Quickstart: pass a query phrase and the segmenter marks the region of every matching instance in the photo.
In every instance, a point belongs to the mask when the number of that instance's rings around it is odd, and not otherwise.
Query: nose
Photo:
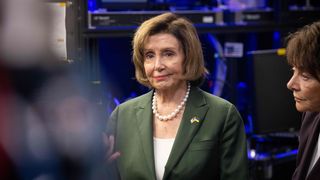
[[[296,76],[294,75],[292,75],[292,76],[288,82],[287,84],[287,88],[292,91],[296,91],[299,90],[299,87]]]
[[[164,69],[164,65],[162,61],[160,56],[157,56],[155,59],[154,69],[157,71],[162,71]]]

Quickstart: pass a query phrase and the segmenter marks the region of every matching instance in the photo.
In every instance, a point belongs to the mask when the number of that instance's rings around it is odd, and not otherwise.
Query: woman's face
[[[303,72],[298,69],[294,67],[293,70],[293,74],[291,78],[287,84],[287,86],[292,92],[293,90],[293,95],[296,103],[296,107],[298,111],[303,112],[309,111],[314,112],[320,112],[320,82],[314,77],[309,74],[310,73]]]
[[[156,34],[149,37],[146,42],[144,49],[144,68],[148,79],[152,87],[158,90],[165,90],[177,88],[182,85],[185,81],[183,78],[183,63],[185,58],[183,49],[179,41],[173,35],[164,33],[159,33],[161,34]]]

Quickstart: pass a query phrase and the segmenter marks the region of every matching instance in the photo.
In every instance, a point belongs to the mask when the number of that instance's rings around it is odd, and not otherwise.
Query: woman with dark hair
[[[206,179],[239,180],[248,179],[247,164],[246,138],[242,119],[235,106],[225,100],[200,90],[198,87],[205,78],[207,71],[205,67],[201,45],[195,28],[190,21],[171,13],[165,13],[145,21],[137,30],[132,41],[133,49],[133,61],[135,66],[136,78],[140,83],[153,89],[148,93],[119,105],[113,112],[108,122],[105,143],[109,146],[108,156],[110,161],[115,160],[119,174],[121,179]]]
[[[301,112],[303,112],[303,116],[302,125],[300,131],[298,156],[297,159],[297,166],[292,179],[297,180],[315,180],[320,178],[320,163],[319,159],[320,153],[320,141],[319,136],[320,128],[320,22],[314,22],[313,24],[305,26],[296,32],[288,36],[287,55],[288,62],[293,68],[293,74],[287,86],[293,93],[295,101],[296,109]]]

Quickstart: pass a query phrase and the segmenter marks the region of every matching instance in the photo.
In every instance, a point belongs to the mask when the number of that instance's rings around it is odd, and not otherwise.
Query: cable
[[[208,36],[207,36],[211,46],[214,48],[217,53],[216,53],[214,57],[215,59],[215,73],[213,78],[214,82],[214,86],[211,87],[211,93],[217,96],[221,96],[226,79],[227,73],[227,67],[225,62],[226,60],[224,56],[223,49],[220,43],[213,35],[208,33]]]

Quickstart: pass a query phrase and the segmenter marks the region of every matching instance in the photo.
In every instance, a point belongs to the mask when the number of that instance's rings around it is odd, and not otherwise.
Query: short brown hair
[[[300,70],[308,73],[314,77],[320,82],[320,21],[318,21],[303,27],[297,31],[289,35],[286,40],[287,40],[286,54],[287,58],[289,64],[299,69]]]
[[[176,37],[182,46],[185,57],[185,60],[183,64],[184,68],[184,76],[186,80],[190,81],[191,84],[195,86],[199,86],[204,80],[207,73],[204,63],[203,53],[200,41],[196,30],[192,23],[188,20],[175,14],[169,12],[154,17],[142,23],[135,33],[132,43],[133,49],[133,60],[135,68],[135,75],[138,82],[146,86],[151,87],[146,75],[144,68],[144,48],[146,41],[150,36],[161,33],[167,33],[172,35]]]

